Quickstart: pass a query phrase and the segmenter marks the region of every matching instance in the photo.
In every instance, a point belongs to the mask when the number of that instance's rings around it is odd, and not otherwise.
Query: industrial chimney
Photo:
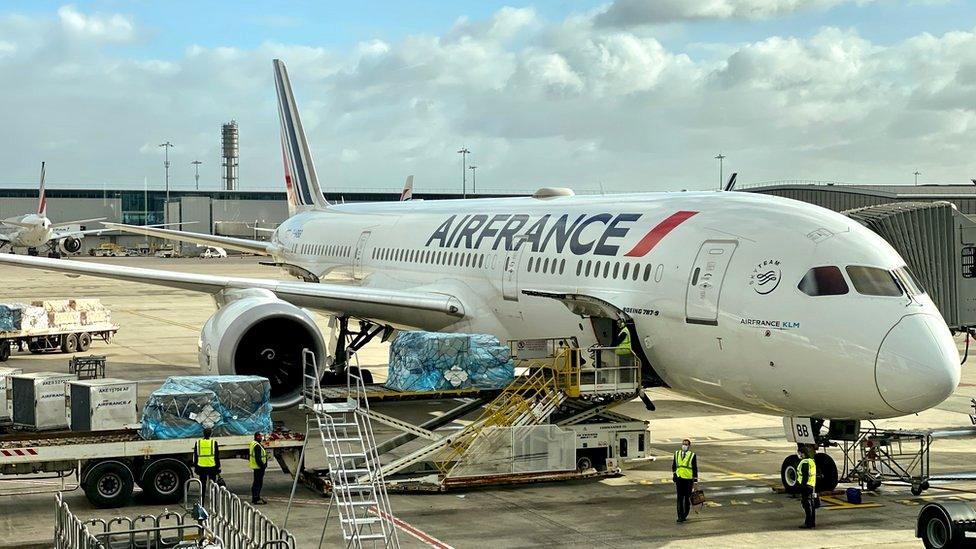
[[[222,161],[223,173],[222,177],[224,190],[237,190],[238,186],[239,144],[239,135],[236,120],[233,120],[222,125]]]

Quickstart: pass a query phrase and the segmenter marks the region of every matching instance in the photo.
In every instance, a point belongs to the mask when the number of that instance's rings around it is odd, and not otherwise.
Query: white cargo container
[[[69,428],[73,431],[96,431],[115,430],[133,426],[138,421],[137,410],[137,382],[111,378],[69,381],[65,398],[65,406]]]
[[[77,379],[77,375],[51,372],[13,375],[9,377],[12,391],[12,419],[13,425],[38,430],[62,429],[67,427],[65,401],[66,383]]]
[[[9,422],[11,419],[11,402],[8,396],[9,376],[22,373],[22,368],[0,367],[0,422]]]

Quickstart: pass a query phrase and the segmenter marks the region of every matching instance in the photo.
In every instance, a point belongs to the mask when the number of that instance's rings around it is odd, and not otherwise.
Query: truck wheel
[[[190,471],[186,464],[176,459],[160,459],[149,464],[145,469],[141,478],[140,484],[147,498],[151,503],[162,504],[170,504],[178,502],[183,499],[185,483],[190,477]]]
[[[134,479],[131,470],[123,463],[116,461],[105,461],[94,466],[85,476],[82,486],[89,501],[95,506],[101,508],[114,508],[121,507],[131,498],[134,485]]]
[[[77,335],[72,333],[62,336],[61,347],[61,352],[66,353],[75,353],[78,349],[78,340]]]
[[[0,362],[4,362],[8,360],[10,356],[10,345],[9,341],[3,340],[5,341],[0,341]]]
[[[87,351],[90,347],[92,339],[90,334],[86,332],[81,332],[83,333],[78,334],[78,351],[82,352]]]

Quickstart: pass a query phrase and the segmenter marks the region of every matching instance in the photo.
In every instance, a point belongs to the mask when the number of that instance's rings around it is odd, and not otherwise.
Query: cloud
[[[243,189],[281,189],[280,148],[271,59],[285,59],[321,179],[328,188],[399,188],[406,174],[415,174],[418,191],[461,187],[460,145],[468,146],[478,170],[479,189],[532,190],[540,186],[565,185],[583,190],[643,190],[715,188],[718,169],[713,158],[720,151],[743,182],[795,178],[880,182],[907,180],[917,167],[929,180],[966,181],[976,168],[969,152],[976,122],[976,31],[960,30],[938,35],[922,33],[891,45],[874,43],[851,28],[822,28],[807,36],[773,35],[745,43],[720,42],[682,51],[670,48],[649,29],[594,25],[600,14],[576,14],[559,21],[542,20],[533,10],[505,8],[481,20],[460,20],[442,34],[416,34],[397,40],[366,39],[344,50],[269,41],[253,48],[191,46],[164,59],[146,58],[129,45],[147,33],[130,18],[113,14],[91,14],[69,7],[43,17],[0,17],[0,69],[8,85],[0,87],[0,102],[7,106],[0,157],[5,183],[34,184],[38,162],[46,160],[51,184],[141,186],[144,176],[157,188],[162,184],[162,141],[177,145],[170,151],[172,186],[188,188],[193,185],[191,160],[201,159],[201,186],[215,188],[219,183],[219,131],[222,123],[236,118],[241,132],[241,184]]]
[[[595,23],[601,26],[626,28],[636,26],[700,20],[743,19],[768,19],[810,9],[828,9],[842,3],[855,1],[860,4],[866,3],[871,0],[616,0],[595,18]]]

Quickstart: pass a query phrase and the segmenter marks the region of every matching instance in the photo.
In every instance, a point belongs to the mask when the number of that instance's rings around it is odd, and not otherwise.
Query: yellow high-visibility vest
[[[631,345],[631,339],[629,331],[626,327],[621,329],[620,334],[622,336],[622,340],[615,349],[615,354],[620,355],[627,355],[631,354],[632,350]]]
[[[683,457],[681,450],[675,452],[674,457],[676,465],[675,474],[680,478],[689,480],[694,478],[693,474],[692,461],[695,455],[692,451],[684,452]]]
[[[806,458],[802,460],[801,459],[799,467],[802,468],[803,464],[807,464],[808,468],[808,478],[806,484],[815,489],[816,481],[816,466],[814,458]],[[798,480],[802,479],[802,473],[800,473],[800,469],[798,469]]]
[[[267,451],[261,443],[252,440],[250,443],[249,452],[249,465],[252,470],[261,469],[263,465],[267,463]],[[261,456],[261,463],[259,464],[255,457],[256,453],[254,449],[259,448],[259,452]]]
[[[216,467],[215,446],[215,441],[212,439],[199,439],[197,442],[197,461],[196,465],[199,467]]]

